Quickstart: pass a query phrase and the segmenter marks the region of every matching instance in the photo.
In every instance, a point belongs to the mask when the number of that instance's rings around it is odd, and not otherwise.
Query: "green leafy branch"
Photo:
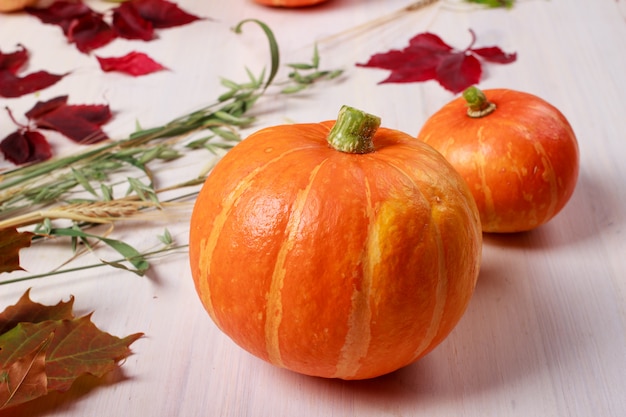
[[[34,225],[33,239],[69,238],[75,250],[79,241],[87,248],[92,248],[90,242],[96,240],[112,248],[123,256],[123,260],[98,264],[127,269],[141,275],[149,268],[147,257],[128,244],[109,237],[86,232],[92,226],[137,218],[147,210],[163,211],[170,207],[173,201],[161,201],[161,195],[167,191],[180,190],[201,185],[211,167],[175,185],[159,188],[150,166],[155,160],[164,163],[178,159],[191,150],[205,149],[220,157],[241,140],[241,130],[255,123],[256,119],[248,114],[258,100],[265,95],[269,87],[276,85],[275,78],[280,68],[279,48],[271,29],[261,21],[250,19],[239,23],[233,30],[240,34],[243,25],[249,22],[255,23],[265,32],[269,45],[271,65],[268,72],[264,70],[257,76],[247,69],[248,80],[239,83],[223,77],[221,84],[228,90],[219,95],[214,103],[154,128],[146,129],[140,128],[124,140],[110,141],[69,156],[42,162],[3,173],[0,179],[0,231],[7,230],[6,238],[20,241],[19,245],[1,242],[0,246],[9,248],[9,255],[0,261],[19,266],[18,251],[27,246],[11,230]],[[287,81],[280,83],[279,94],[291,94],[309,87],[320,81],[333,79],[342,74],[341,70],[321,70],[319,53],[315,47],[311,63],[286,64],[290,71]],[[68,220],[73,223],[68,227],[53,227],[51,220]],[[184,198],[194,197],[196,190],[179,197]],[[170,242],[162,251],[167,251],[177,246]],[[169,232],[158,238],[172,241]],[[120,187],[127,188],[123,196],[118,196]],[[196,134],[203,131],[208,134],[198,139]],[[13,270],[0,264],[0,271]]]

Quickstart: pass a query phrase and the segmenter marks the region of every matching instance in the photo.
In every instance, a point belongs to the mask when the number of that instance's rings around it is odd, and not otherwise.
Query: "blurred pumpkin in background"
[[[17,11],[22,10],[26,7],[35,5],[39,0],[0,0],[0,12],[4,13],[13,12]]]

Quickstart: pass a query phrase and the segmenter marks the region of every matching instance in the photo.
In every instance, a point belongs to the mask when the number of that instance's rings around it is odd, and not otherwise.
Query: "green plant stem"
[[[113,263],[116,264],[128,261],[130,259],[123,258],[111,262],[92,264],[78,267],[52,271],[40,274],[36,274],[13,279],[0,281],[0,286],[26,281],[69,273],[82,271],[105,266],[109,266]],[[178,245],[140,254],[143,259],[150,259],[160,255],[179,250],[186,249],[189,245]]]

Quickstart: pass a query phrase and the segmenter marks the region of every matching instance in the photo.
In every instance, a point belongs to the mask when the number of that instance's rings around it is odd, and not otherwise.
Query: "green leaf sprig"
[[[183,156],[186,152],[205,149],[219,156],[241,141],[241,130],[252,125],[257,119],[247,115],[256,102],[273,86],[280,67],[280,58],[278,44],[272,30],[264,23],[253,18],[239,23],[233,30],[240,34],[244,24],[252,22],[260,26],[269,41],[270,63],[269,73],[263,70],[257,76],[247,69],[248,80],[240,83],[223,77],[221,84],[228,89],[213,103],[155,128],[144,129],[140,127],[126,139],[106,142],[69,156],[46,161],[8,171],[0,175],[0,229],[34,225],[35,238],[70,238],[74,249],[78,242],[87,243],[95,239],[114,249],[123,256],[122,260],[111,262],[104,261],[96,266],[108,265],[127,269],[141,275],[149,268],[148,257],[182,247],[173,244],[169,232],[158,239],[171,242],[159,251],[143,254],[128,244],[109,237],[86,232],[95,225],[129,219],[142,210],[167,210],[171,201],[161,201],[160,197],[165,191],[181,190],[202,184],[211,167],[190,178],[172,186],[159,189],[150,166],[154,161],[166,163]],[[280,86],[279,94],[291,94],[307,88],[320,81],[333,79],[341,74],[342,70],[321,70],[319,54],[316,47],[311,63],[287,64],[291,74]],[[50,221],[60,219],[69,220],[73,223],[68,227],[54,227]],[[123,196],[116,195],[120,186],[127,189]],[[201,139],[193,138],[200,131],[208,132]],[[198,191],[193,191],[178,198],[190,198]],[[0,281],[0,285],[15,281]],[[116,212],[121,206],[124,210]]]

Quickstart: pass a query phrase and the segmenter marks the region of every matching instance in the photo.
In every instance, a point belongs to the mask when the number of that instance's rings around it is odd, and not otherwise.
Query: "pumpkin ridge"
[[[200,242],[199,257],[201,265],[200,274],[197,285],[198,291],[205,302],[205,308],[209,314],[215,321],[217,326],[221,328],[221,320],[215,312],[211,295],[210,282],[211,265],[214,251],[224,226],[228,218],[232,208],[242,196],[245,191],[249,189],[249,182],[271,165],[279,161],[290,154],[301,151],[303,148],[295,148],[282,153],[264,164],[258,167],[239,180],[237,184],[222,202],[222,209],[215,218],[209,236]]]
[[[437,285],[435,293],[435,302],[430,323],[421,342],[415,350],[413,361],[428,349],[439,332],[443,319],[443,315],[447,299],[448,280],[444,247],[441,235],[441,222],[432,221],[436,235],[437,250],[438,276]],[[433,209],[432,204],[421,189],[415,182],[413,177],[401,167],[389,161],[389,165],[405,176],[418,192],[426,203],[430,207],[431,213]]]
[[[284,367],[280,346],[279,335],[283,312],[282,309],[282,290],[286,273],[285,264],[286,258],[295,244],[295,241],[302,214],[315,179],[315,178],[327,159],[323,159],[318,165],[314,167],[309,177],[306,187],[298,191],[293,203],[293,208],[285,230],[286,236],[280,247],[272,275],[266,308],[266,320],[265,324],[266,346],[269,361],[277,366]]]
[[[475,162],[477,163],[476,170],[478,177],[480,180],[480,190],[484,197],[485,222],[489,223],[497,221],[495,208],[492,191],[487,181],[485,170],[486,165],[485,154],[482,150],[478,150],[475,154]],[[478,145],[480,149],[485,142],[483,134],[484,127],[482,126],[477,129],[476,135],[478,139]]]
[[[364,248],[362,267],[363,272],[361,285],[362,291],[355,287],[351,299],[351,311],[348,321],[348,330],[344,344],[341,349],[335,377],[344,378],[354,377],[361,367],[361,359],[367,355],[371,341],[371,324],[372,314],[370,302],[374,268],[380,261],[380,252],[377,260],[373,261],[373,253],[370,249],[373,241],[377,243],[379,239],[377,231],[369,181],[367,176],[364,180],[367,205],[367,213],[369,228]]]
[[[536,151],[541,157],[542,164],[544,165],[544,171],[542,178],[549,183],[550,193],[550,203],[543,220],[542,218],[539,222],[540,223],[544,222],[554,216],[558,200],[558,189],[556,181],[556,172],[546,151],[542,144],[538,141],[534,141],[534,147]],[[551,174],[546,179],[546,173]]]

